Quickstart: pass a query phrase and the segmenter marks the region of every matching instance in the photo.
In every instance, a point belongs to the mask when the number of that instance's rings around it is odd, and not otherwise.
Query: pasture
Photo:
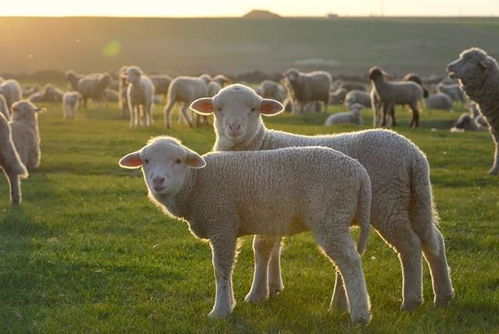
[[[332,293],[334,276],[333,265],[319,252],[309,233],[286,238],[282,261],[285,289],[281,294],[261,305],[246,304],[242,301],[250,287],[253,265],[250,237],[244,238],[234,273],[234,288],[237,305],[233,314],[227,319],[211,320],[206,317],[211,308],[215,291],[209,244],[193,238],[184,223],[167,218],[147,199],[145,185],[138,173],[120,169],[116,163],[122,155],[139,148],[152,136],[166,134],[180,138],[183,143],[201,153],[209,151],[214,141],[213,128],[190,129],[175,122],[172,131],[162,128],[162,106],[155,106],[155,127],[130,130],[115,103],[104,109],[81,111],[75,121],[63,121],[60,103],[47,103],[48,111],[39,116],[42,145],[42,164],[23,184],[24,201],[20,208],[10,208],[5,180],[0,181],[0,333],[102,332],[229,333],[312,333],[356,331],[371,333],[493,333],[499,330],[499,283],[497,254],[499,242],[499,178],[486,175],[491,164],[493,145],[488,132],[450,133],[448,129],[459,114],[426,109],[422,115],[420,129],[407,129],[409,113],[399,110],[400,125],[396,130],[413,140],[428,156],[435,199],[441,219],[440,228],[445,237],[456,297],[449,308],[435,310],[432,305],[431,281],[425,263],[424,278],[425,303],[413,313],[400,312],[401,274],[396,254],[373,232],[363,262],[372,305],[373,319],[367,329],[351,328],[347,314],[328,315],[327,311]],[[322,127],[326,114],[299,116],[283,114],[266,120],[268,127],[306,134],[314,134],[358,130],[352,126],[340,126],[330,129]],[[370,111],[364,110],[364,129],[371,125]],[[343,111],[345,107],[330,107],[329,111]]]

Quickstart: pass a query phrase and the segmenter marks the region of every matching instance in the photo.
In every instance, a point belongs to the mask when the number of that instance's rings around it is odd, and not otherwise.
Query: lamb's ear
[[[128,154],[123,157],[119,160],[119,166],[123,168],[129,169],[133,169],[140,168],[142,165],[142,161],[140,157],[140,151],[136,151]]]
[[[39,108],[41,107],[37,107],[35,110],[34,108],[35,112],[45,112],[47,109],[45,107]]]
[[[210,114],[214,112],[215,109],[212,98],[208,97],[206,97],[198,99],[191,103],[190,108],[193,111],[201,115],[205,116]]]
[[[490,62],[488,59],[484,59],[480,61],[479,60],[478,64],[480,67],[481,68],[485,70],[489,68]]]
[[[191,150],[187,150],[186,165],[192,168],[202,168],[206,166],[206,162],[203,157],[202,157],[195,152]]]
[[[261,105],[260,108],[260,113],[266,116],[273,116],[278,114],[284,111],[284,106],[279,102],[275,100],[271,99],[262,99]]]

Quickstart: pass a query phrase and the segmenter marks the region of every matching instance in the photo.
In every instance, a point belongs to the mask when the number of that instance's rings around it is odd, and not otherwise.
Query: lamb
[[[217,82],[222,88],[230,84],[231,82],[231,80],[224,76],[225,75],[219,74],[212,78],[213,83],[214,82]]]
[[[480,128],[472,116],[468,113],[463,113],[456,121],[450,131],[453,132],[475,131],[481,130],[480,129]]]
[[[50,84],[47,84],[39,91],[32,94],[28,97],[28,100],[34,103],[45,102],[62,101],[63,93],[61,90]]]
[[[335,124],[354,124],[361,125],[363,124],[362,113],[363,105],[356,103],[350,106],[350,112],[342,112],[333,114],[328,117],[325,122],[324,126],[331,126]]]
[[[44,110],[30,102],[25,100],[21,100],[13,104],[11,109],[12,113],[12,120],[10,121],[10,125],[12,132],[12,138],[16,149],[22,162],[29,172],[38,167],[40,163],[41,154],[40,147],[40,138],[38,126],[37,113]]]
[[[152,110],[155,94],[155,89],[152,80],[144,74],[140,68],[136,66],[129,66],[127,69],[127,80],[130,84],[127,90],[127,98],[129,103],[130,117],[130,128],[136,127],[139,125],[151,126],[153,123],[152,114]]]
[[[403,105],[408,104],[413,113],[413,116],[409,126],[412,127],[418,127],[419,123],[419,111],[418,103],[423,104],[423,89],[419,84],[409,81],[389,81],[385,80],[384,75],[380,68],[376,67],[372,67],[369,71],[369,78],[373,84],[373,89],[376,91],[370,95],[379,98],[379,102],[383,108],[383,114],[382,121],[379,120],[379,113],[377,107],[377,102],[372,102],[375,121],[375,125],[387,126],[386,117],[396,105]]]
[[[107,73],[95,73],[86,76],[82,78],[78,82],[78,89],[77,91],[81,94],[83,103],[83,108],[87,108],[87,100],[91,98],[94,102],[99,102],[105,99],[105,91],[108,87],[111,81],[111,76]]]
[[[465,102],[465,97],[464,93],[460,87],[459,88],[459,84],[446,84],[442,82],[441,82],[436,86],[437,92],[446,94],[454,101],[460,102],[462,104],[466,103]]]
[[[33,86],[29,85],[24,87],[23,86],[22,98],[27,98],[32,95],[40,91],[40,90],[39,86]]]
[[[287,86],[291,88],[292,93],[289,94],[293,99],[295,107],[293,108],[295,113],[300,114],[304,113],[305,106],[310,102],[320,101],[324,103],[324,110],[327,111],[327,107],[329,100],[329,94],[332,82],[331,74],[323,71],[318,71],[307,73],[300,72],[295,69],[290,69],[283,73],[285,80],[290,84]]]
[[[286,97],[286,89],[282,85],[277,82],[270,80],[263,80],[257,88],[257,93],[264,98],[270,98],[282,103],[285,101]]]
[[[66,71],[65,75],[66,79],[68,82],[70,90],[74,91],[78,91],[79,89],[79,80],[82,79],[82,76],[77,74],[75,71],[71,70],[67,71]]]
[[[79,93],[75,91],[76,92],[65,92],[63,95],[62,101],[63,107],[63,118],[73,119],[75,118],[75,114],[78,109],[79,105],[79,101],[81,97]]]
[[[474,102],[471,102],[468,107],[469,107],[469,112],[475,122],[481,130],[485,130],[489,128],[487,121],[483,115],[481,113],[478,104]]]
[[[115,90],[111,89],[106,89],[105,92],[105,100],[108,102],[119,102],[119,92]]]
[[[332,91],[330,93],[329,105],[340,105],[344,103],[345,101],[346,96],[348,93],[347,89],[341,88],[336,89],[338,90]]]
[[[128,108],[129,106],[127,94],[128,87],[127,76],[127,66],[122,66],[119,71],[118,73],[119,79],[119,99],[118,103],[120,108],[121,108],[123,117],[129,117],[129,110]]]
[[[208,316],[214,317],[225,316],[231,313],[235,304],[232,287],[232,269],[235,261],[237,238],[248,234],[269,234],[290,235],[309,230],[325,253],[338,267],[345,281],[346,293],[352,322],[368,323],[370,319],[369,302],[359,253],[364,250],[369,231],[370,199],[370,181],[367,173],[359,162],[341,153],[328,148],[286,148],[275,150],[255,152],[216,152],[200,156],[171,137],[155,137],[142,149],[124,156],[118,163],[125,168],[142,168],[150,199],[168,215],[187,221],[191,233],[196,237],[209,240],[212,249],[216,283],[216,295],[214,307]],[[348,227],[355,221],[362,229],[356,251]],[[269,99],[269,104],[283,105]],[[277,190],[283,196],[274,196]],[[265,283],[261,286],[262,291],[266,289]],[[216,194],[216,200],[210,200]]]
[[[437,109],[451,111],[453,108],[453,104],[452,100],[447,94],[443,93],[436,93],[438,94],[433,94],[428,97],[425,101],[426,107],[430,109]]]
[[[195,125],[188,114],[188,107],[190,103],[199,98],[208,96],[208,85],[212,78],[207,75],[203,75],[199,77],[180,76],[172,80],[170,85],[167,99],[169,99],[164,109],[164,123],[166,128],[171,128],[171,117],[172,119],[171,111],[176,103],[183,103],[181,114],[191,128]]]
[[[0,94],[0,113],[4,115],[7,120],[10,120],[11,115],[10,110],[7,105],[6,99],[5,99],[3,95]]]
[[[348,107],[354,104],[360,104],[367,108],[371,108],[371,101],[370,94],[366,92],[358,90],[351,90],[345,97],[345,103]]]
[[[261,115],[272,116],[282,111],[278,108],[272,108],[250,88],[242,85],[231,85],[221,90],[215,97],[199,99],[190,106],[198,113],[206,114],[215,113],[214,125],[216,136],[214,151],[267,150],[285,147],[318,145],[325,146],[338,150],[357,160],[366,168],[372,183],[372,200],[371,223],[387,243],[396,250],[401,261],[403,273],[403,299],[402,308],[406,310],[414,309],[423,302],[422,293],[422,277],[421,252],[423,252],[430,267],[435,297],[434,301],[437,306],[446,305],[454,296],[446,257],[444,240],[437,226],[438,216],[433,203],[428,162],[423,152],[408,139],[392,131],[386,130],[369,130],[325,136],[305,136],[267,129],[262,120]],[[258,271],[253,282],[267,282],[271,295],[276,294],[283,289],[280,271],[280,237],[272,236],[257,236],[254,243],[255,256],[258,268],[264,267],[270,258],[268,281],[266,271]],[[340,307],[345,304],[341,294],[341,280],[337,279],[337,292],[331,305]],[[248,295],[248,300],[264,300],[267,295],[252,289]]]
[[[0,84],[0,94],[4,96],[8,107],[10,109],[13,103],[17,102],[17,101],[21,100],[22,96],[22,90],[20,85],[17,81],[13,79],[2,81],[4,82]]]
[[[418,74],[414,73],[407,73],[402,79],[402,81],[411,81],[416,83],[420,85],[423,90],[423,97],[426,98],[429,96],[429,92],[428,91],[423,85],[423,81],[422,79]]]
[[[6,117],[0,112],[0,170],[3,170],[7,180],[10,190],[10,200],[12,205],[19,205],[22,200],[22,196],[20,180],[28,177],[28,173],[25,167],[21,161],[12,140],[11,128]]]
[[[492,138],[495,145],[494,162],[492,167],[489,171],[490,175],[499,175],[499,68],[495,59],[487,54],[484,50],[477,48],[472,48],[462,52],[458,59],[449,64],[447,70],[451,79],[459,79],[459,84],[469,98],[477,103],[481,112],[487,121]]]
[[[152,80],[155,88],[155,94],[158,95],[162,95],[166,98],[168,93],[168,89],[172,80],[170,76],[162,74],[153,74],[148,77]]]

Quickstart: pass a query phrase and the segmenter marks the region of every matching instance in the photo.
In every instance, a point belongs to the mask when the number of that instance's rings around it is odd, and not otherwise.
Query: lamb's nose
[[[239,130],[241,127],[241,125],[240,124],[235,122],[232,122],[228,124],[230,130],[235,131],[235,130]]]
[[[157,177],[153,177],[153,180],[154,186],[163,186],[165,179],[163,176],[155,176]]]

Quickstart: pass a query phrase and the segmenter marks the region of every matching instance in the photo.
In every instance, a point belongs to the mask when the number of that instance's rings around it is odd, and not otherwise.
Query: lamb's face
[[[381,77],[383,77],[383,73],[380,68],[376,67],[374,67],[369,70],[369,79],[374,81],[375,80]]]
[[[203,158],[196,153],[187,148],[174,139],[167,137],[160,137],[153,140],[139,151],[131,153],[123,157],[119,163],[121,167],[128,168],[137,168],[142,167],[142,170],[145,182],[151,194],[156,195],[175,195],[183,186],[188,168],[202,168],[206,164]]]
[[[215,117],[214,123],[217,136],[236,144],[248,142],[253,138],[261,126],[261,114],[272,115],[277,114],[283,110],[283,106],[277,101],[269,99],[263,99],[252,89],[246,86],[238,84],[234,84],[220,90],[219,93],[212,98],[204,98],[196,100],[191,104],[191,108],[198,113],[206,115],[213,112]]]
[[[297,70],[291,69],[289,70],[287,70],[283,75],[283,77],[287,79],[291,82],[292,82],[297,80],[299,76],[299,72]]]
[[[479,74],[487,71],[488,65],[490,61],[486,53],[480,50],[476,49],[471,49],[461,53],[460,58],[452,62],[448,65],[447,70],[451,79],[458,79],[464,83],[470,80],[474,80]]]
[[[131,83],[137,83],[140,81],[141,75],[141,71],[137,68],[133,67],[129,67],[127,73],[127,81]]]
[[[28,101],[18,101],[11,106],[12,114],[12,119],[15,121],[31,121],[36,120],[36,113],[42,111],[42,109],[36,106],[32,103]]]

